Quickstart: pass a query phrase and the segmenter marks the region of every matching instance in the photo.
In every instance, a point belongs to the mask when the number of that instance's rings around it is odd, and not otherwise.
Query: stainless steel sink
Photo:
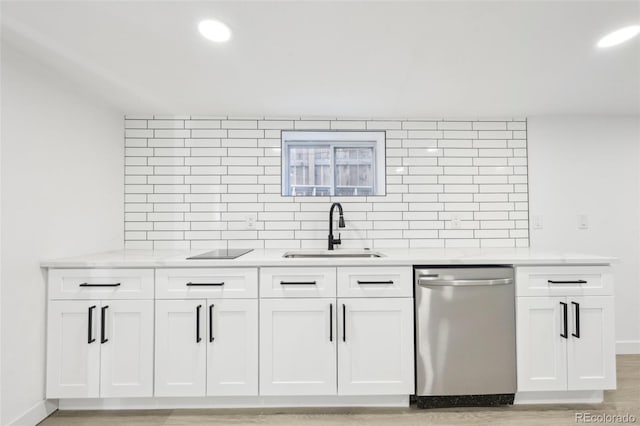
[[[377,258],[384,257],[383,253],[367,250],[324,250],[322,251],[293,251],[287,252],[282,256],[285,258]]]

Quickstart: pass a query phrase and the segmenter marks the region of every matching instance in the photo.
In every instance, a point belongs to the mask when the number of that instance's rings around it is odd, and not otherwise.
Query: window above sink
[[[281,155],[282,173],[282,182],[281,195],[286,196],[369,196],[386,194],[385,175],[385,151],[386,133],[382,131],[282,131],[281,137],[282,145]]]

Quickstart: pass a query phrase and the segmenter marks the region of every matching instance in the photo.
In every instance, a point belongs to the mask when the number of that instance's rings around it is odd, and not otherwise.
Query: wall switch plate
[[[580,214],[579,216],[578,214],[578,229],[587,229],[589,228],[589,224],[588,215],[584,214]]]
[[[451,219],[451,229],[460,229],[462,224],[461,225],[461,220],[460,216],[456,214],[452,214]]]
[[[533,229],[543,229],[543,216],[541,215],[533,215],[532,218],[532,225]]]
[[[245,229],[249,230],[253,230],[256,229],[255,219],[251,216],[247,216],[245,220]]]

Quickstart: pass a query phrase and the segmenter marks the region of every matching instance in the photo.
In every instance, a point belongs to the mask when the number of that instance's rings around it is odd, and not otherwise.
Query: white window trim
[[[308,147],[329,146],[331,150],[330,196],[334,196],[335,184],[335,166],[334,153],[336,147],[352,147],[361,146],[374,147],[374,153],[373,172],[375,177],[374,182],[374,196],[386,195],[386,131],[290,131],[282,130],[281,135],[281,196],[293,196],[289,192],[289,147],[307,145]]]

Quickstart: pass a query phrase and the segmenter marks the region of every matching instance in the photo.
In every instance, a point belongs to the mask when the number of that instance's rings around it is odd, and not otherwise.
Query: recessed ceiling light
[[[614,46],[624,42],[634,37],[640,33],[640,25],[634,25],[619,29],[601,38],[597,44],[598,47],[603,48]]]
[[[220,43],[225,42],[229,40],[231,36],[231,32],[229,28],[223,23],[219,21],[213,20],[204,20],[199,23],[198,28],[200,32],[203,36],[209,40]]]

